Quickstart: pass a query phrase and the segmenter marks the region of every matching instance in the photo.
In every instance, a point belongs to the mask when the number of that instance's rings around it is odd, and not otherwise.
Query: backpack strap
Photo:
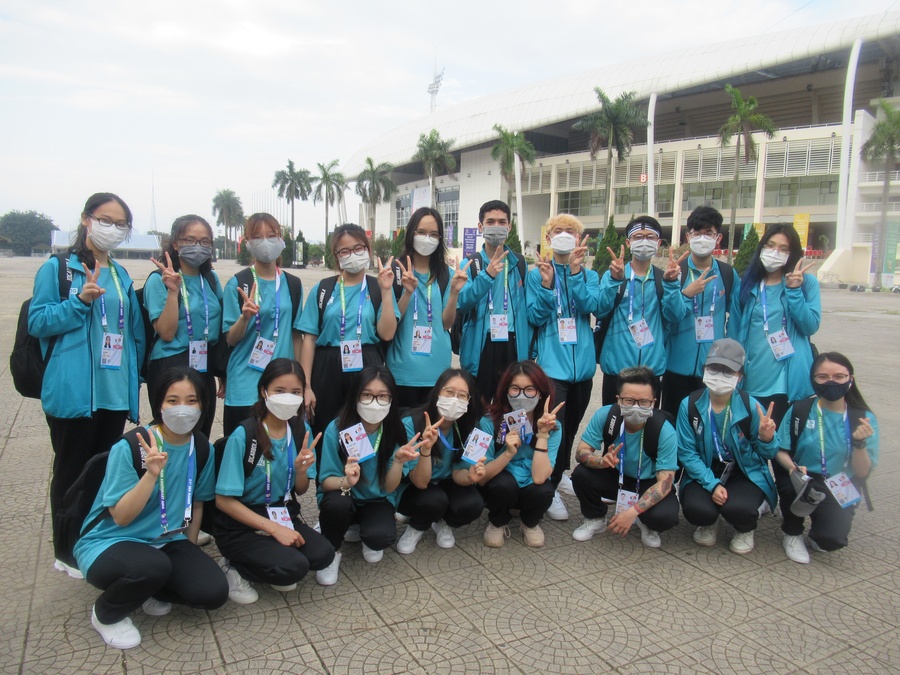
[[[698,438],[702,438],[702,433],[704,422],[700,414],[697,406],[697,402],[706,389],[700,389],[690,393],[688,400],[688,417],[691,427]],[[751,438],[751,420],[752,412],[750,402],[749,393],[739,389],[738,393],[745,408],[748,412],[747,417],[743,418],[738,424],[740,430],[748,440]]]
[[[604,447],[607,452],[614,446],[620,432],[620,428],[623,423],[623,418],[619,404],[616,403],[611,406],[602,430]]]
[[[792,405],[792,409],[790,425],[790,452],[792,456],[795,454],[799,437],[806,425],[813,404],[816,400],[814,396],[794,402]]]
[[[392,278],[392,287],[396,301],[399,301],[403,293],[402,278],[402,272],[399,260],[395,259],[391,262]]]
[[[751,420],[752,412],[749,394],[743,390],[738,390],[738,393],[744,406],[748,413],[747,417],[743,418],[738,424],[739,428],[748,440],[751,438]]]
[[[237,282],[237,288],[243,289],[245,294],[249,297],[251,288],[253,283],[253,273],[249,267],[241,270],[235,275]],[[236,299],[238,307],[238,312],[240,313],[242,309],[242,303],[239,293]]]
[[[73,274],[69,266],[69,254],[66,252],[53,255],[57,258],[58,264],[58,282],[60,298],[60,302],[67,302],[73,279]],[[48,363],[51,357],[54,347],[60,336],[56,335],[49,338],[47,350],[44,356],[44,363]]]
[[[623,299],[626,288],[626,284],[624,280],[619,286],[614,301],[613,306],[610,311],[601,317],[597,317],[597,324],[599,328],[595,326],[594,337],[595,352],[596,362],[599,363],[603,345],[611,324],[612,319],[616,310],[621,303]]]
[[[282,273],[287,283],[292,306],[292,325],[302,306],[302,284],[300,279],[294,275],[282,270]]]
[[[245,431],[245,447],[243,463],[245,481],[250,476],[262,457],[262,453],[258,451],[258,441],[256,437],[256,418],[249,418],[242,421],[240,427]]]
[[[318,319],[318,324],[319,334],[321,335],[323,324],[324,311],[330,300],[338,280],[340,276],[331,276],[319,282],[317,295]]]
[[[381,305],[382,300],[381,291],[377,278],[367,274],[365,277],[368,289],[368,294],[373,306],[376,319]]]

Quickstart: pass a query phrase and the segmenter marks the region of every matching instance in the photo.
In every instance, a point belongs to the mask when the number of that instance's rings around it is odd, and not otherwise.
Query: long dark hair
[[[161,408],[170,387],[174,384],[186,380],[193,386],[201,412],[201,416],[195,428],[201,424],[203,420],[202,411],[206,410],[208,393],[206,385],[199,373],[195,370],[186,366],[177,366],[166,370],[160,375],[155,389],[149,392],[149,401],[152,418],[151,424],[162,424]]]
[[[196,222],[202,225],[207,229],[211,241],[215,241],[215,235],[209,223],[203,218],[194,214],[190,214],[179,217],[173,222],[168,243],[164,250],[164,252],[169,254],[175,271],[181,271],[181,265],[178,253],[173,244],[183,237],[187,229]],[[212,268],[212,264],[211,259],[205,262],[200,266],[199,271],[200,275],[204,276],[208,275]]]
[[[430,207],[421,207],[413,213],[408,223],[405,236],[403,256],[412,258],[415,252],[414,247],[414,237],[419,224],[424,217],[429,215],[435,218],[438,229],[439,240],[438,247],[429,257],[430,281],[435,280],[443,293],[449,278],[449,273],[446,260],[447,256],[447,249],[445,241],[445,231],[442,218],[438,211]]]
[[[787,261],[782,269],[784,273],[792,270],[803,256],[803,251],[798,232],[791,224],[779,223],[770,226],[765,232],[752,256],[751,260],[741,279],[740,301],[741,307],[746,306],[752,292],[768,274],[760,259],[760,254],[773,235],[782,234],[786,236],[789,242],[790,253]]]
[[[541,367],[531,360],[522,360],[509,365],[500,378],[493,403],[488,407],[488,412],[493,422],[496,431],[499,427],[503,416],[512,410],[508,400],[507,391],[513,379],[519,375],[523,375],[529,378],[538,390],[538,401],[533,414],[536,420],[543,412],[548,397],[552,408],[553,402],[553,388],[549,379]]]
[[[74,242],[68,249],[68,253],[77,255],[79,261],[92,269],[96,266],[96,262],[93,252],[87,245],[87,229],[83,222],[84,217],[92,218],[95,210],[104,204],[114,201],[120,205],[125,213],[130,233],[133,228],[133,218],[131,210],[123,200],[115,194],[102,192],[91,195],[85,203],[81,218]]]
[[[357,405],[361,391],[371,382],[377,380],[385,384],[393,399],[397,399],[397,389],[394,377],[389,369],[381,366],[367,366],[362,370],[339,412],[338,417],[337,432],[362,422],[357,410]],[[388,414],[382,422],[382,436],[377,455],[377,474],[380,485],[383,489],[389,463],[397,446],[405,444],[408,440],[396,404],[392,401]],[[340,442],[338,448],[340,460],[345,464],[348,455]],[[359,480],[365,480],[361,474]]]
[[[275,358],[267,365],[258,382],[258,399],[251,409],[251,415],[256,421],[256,436],[258,447],[266,459],[272,460],[271,442],[263,424],[268,412],[265,402],[266,391],[269,385],[276,379],[284,375],[292,374],[298,377],[302,390],[306,390],[306,379],[303,369],[297,361],[289,358]],[[298,449],[303,441],[302,435],[298,438],[297,434],[304,431],[304,406],[301,405],[296,416],[288,421],[294,435],[294,441]]]
[[[852,378],[852,383],[847,393],[844,398],[848,406],[866,410],[871,412],[871,409],[865,401],[858,387],[854,373],[854,369],[848,358],[842,354],[837,352],[822,352],[813,361],[810,371],[810,382],[814,383],[813,377],[821,364],[827,361],[831,362],[846,368]]]
[[[468,408],[465,414],[457,420],[454,426],[460,436],[456,439],[461,446],[479,421],[483,413],[480,398],[476,390],[477,386],[475,380],[469,372],[463,369],[455,368],[449,368],[442,373],[429,393],[423,405],[409,411],[408,415],[415,419],[421,415],[421,423],[415,427],[414,432],[419,433],[424,432],[424,413],[427,412],[432,423],[437,421],[442,417],[437,409],[437,403],[441,391],[451,379],[458,377],[465,381],[469,391],[470,397]],[[443,462],[443,443],[439,442],[432,447],[432,462],[437,465]]]

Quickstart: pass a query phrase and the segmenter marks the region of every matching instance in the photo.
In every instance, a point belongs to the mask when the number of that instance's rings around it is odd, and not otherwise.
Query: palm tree
[[[877,258],[874,262],[876,272],[872,290],[881,291],[886,249],[887,221],[888,202],[890,189],[891,173],[895,170],[898,156],[900,156],[900,111],[896,110],[886,100],[882,99],[878,103],[884,117],[877,121],[870,137],[862,147],[861,151],[864,159],[870,161],[880,159],[884,160],[884,175],[882,193],[882,204],[881,221],[878,228],[877,237],[878,247]]]
[[[243,220],[243,210],[241,201],[234,191],[229,189],[221,189],[216,194],[212,203],[212,214],[217,217],[216,221],[217,225],[223,225],[225,229],[225,250],[223,253],[224,257],[228,257],[229,228],[238,228]]]
[[[310,172],[304,169],[295,169],[293,161],[289,159],[286,169],[277,171],[274,176],[272,187],[277,189],[279,198],[287,199],[291,208],[291,237],[292,247],[295,240],[295,217],[294,204],[297,199],[307,202],[312,190]]]
[[[333,206],[343,201],[343,193],[348,187],[345,177],[337,168],[339,160],[333,160],[327,164],[317,163],[319,174],[311,178],[311,182],[314,188],[313,195],[313,202],[324,201],[325,205],[325,237],[327,242],[329,231],[329,206]]]
[[[432,206],[436,206],[436,193],[435,176],[445,174],[455,179],[456,160],[452,154],[452,148],[454,140],[443,140],[436,129],[432,129],[428,135],[421,134],[417,143],[417,152],[412,156],[412,161],[422,162],[425,175],[429,178]]]
[[[595,92],[602,109],[584,117],[573,125],[573,130],[590,132],[589,150],[591,158],[595,159],[604,141],[608,144],[606,197],[608,209],[607,218],[613,217],[612,178],[612,154],[614,148],[619,162],[623,161],[630,152],[634,137],[635,128],[648,126],[649,121],[643,110],[634,103],[635,91],[621,93],[613,102],[600,87],[595,87]]]
[[[738,89],[726,83],[725,90],[731,97],[732,114],[718,132],[721,147],[726,147],[731,141],[732,137],[736,137],[734,172],[731,200],[731,219],[730,223],[727,260],[729,264],[732,262],[736,224],[736,212],[739,187],[739,169],[742,139],[744,144],[744,162],[748,163],[756,159],[756,144],[752,137],[753,128],[757,128],[765,133],[770,140],[778,130],[771,119],[757,111],[758,105],[757,99],[753,96],[744,99]]]
[[[356,192],[361,198],[366,207],[367,220],[369,227],[373,234],[373,241],[375,234],[375,209],[378,203],[388,203],[394,194],[398,193],[398,188],[389,175],[395,167],[387,162],[383,162],[376,166],[372,158],[367,156],[363,169],[356,178]]]
[[[535,162],[535,150],[533,144],[525,138],[523,133],[509,131],[499,124],[494,124],[493,129],[500,135],[498,140],[491,150],[491,158],[499,162],[501,175],[507,181],[508,191],[507,203],[511,203],[512,187],[514,181],[517,200],[517,223],[521,224],[522,220],[521,197],[521,172],[515,169],[523,169],[526,162],[533,166]],[[523,233],[519,231],[520,240],[524,240]]]

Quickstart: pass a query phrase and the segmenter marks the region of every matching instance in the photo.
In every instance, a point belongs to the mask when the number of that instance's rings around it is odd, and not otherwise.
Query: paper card
[[[629,326],[629,330],[638,349],[651,345],[655,342],[653,335],[645,319],[640,319],[640,320],[630,325]]]
[[[349,457],[355,457],[361,463],[375,456],[375,451],[362,424],[359,423],[355,425],[339,432],[339,439]]]
[[[777,361],[783,360],[789,358],[795,353],[789,337],[784,329],[768,335],[768,343]]]
[[[573,344],[577,343],[577,331],[575,318],[560,318],[556,321],[558,322],[558,332],[559,342],[562,344]]]
[[[697,343],[710,343],[714,341],[714,324],[712,316],[701,316],[699,317],[695,317],[695,338]]]
[[[341,362],[343,372],[353,372],[362,370],[363,366],[362,347],[360,340],[348,340],[340,342]]]
[[[474,429],[467,439],[462,457],[463,460],[470,464],[476,464],[481,458],[485,457],[493,440],[490,434],[488,434],[478,429]]]
[[[205,339],[198,341],[190,341],[189,346],[189,367],[200,372],[207,372],[208,360],[208,343]]]
[[[123,349],[123,335],[104,332],[102,338],[102,345],[100,367],[104,369],[121,369]]]
[[[248,366],[254,370],[263,371],[267,366],[273,357],[275,348],[275,342],[261,337],[257,337],[249,359]]]
[[[842,472],[826,479],[826,485],[830,491],[842,508],[847,508],[857,503],[861,500],[861,496],[857,489],[845,472]]]
[[[638,501],[638,493],[629,491],[620,488],[617,495],[616,514],[623,512],[632,507]]]
[[[508,316],[505,314],[491,314],[490,318],[491,336],[491,341],[509,341],[509,335]]]
[[[295,529],[289,512],[288,511],[287,507],[267,507],[268,515],[270,520],[278,524],[293,530]]]
[[[424,326],[415,326],[413,330],[412,347],[412,354],[419,355],[430,356],[432,347],[432,327]]]
[[[504,423],[506,427],[506,433],[514,431],[518,433],[523,442],[526,437],[530,436],[533,432],[532,426],[528,418],[527,412],[522,410],[507,413],[504,417]],[[505,433],[503,438],[505,441]]]

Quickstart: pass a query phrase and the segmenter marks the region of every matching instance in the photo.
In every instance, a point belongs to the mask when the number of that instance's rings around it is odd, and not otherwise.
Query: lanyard
[[[507,259],[504,259],[504,281],[503,286],[504,290],[503,303],[503,309],[505,314],[508,314],[509,301],[508,282],[508,273],[509,263]],[[494,308],[493,297],[493,289],[492,286],[489,290],[489,312],[493,313]]]
[[[764,325],[763,326],[765,335],[768,336],[769,328],[767,305],[768,307],[765,279],[760,281],[760,298],[763,316]],[[786,325],[786,312],[783,312],[782,317],[782,329],[785,329]]]
[[[185,311],[186,322],[189,340],[194,341],[194,335],[192,321],[189,304],[189,295],[183,273],[181,273],[182,281],[182,294]],[[204,339],[208,339],[209,331],[209,306],[207,294],[202,274],[199,278],[203,299],[205,315]]]
[[[619,474],[618,483],[620,490],[624,482],[624,464],[626,441],[626,433],[624,421],[623,421],[619,439],[621,446],[619,453]],[[644,428],[642,428],[640,436],[638,459],[638,467],[636,479],[635,493],[639,494],[643,452],[644,432]]]
[[[361,285],[357,319],[357,332],[356,330],[357,339],[361,339],[362,331],[362,313],[368,290],[368,283],[364,280]],[[343,342],[346,330],[346,312],[345,287],[343,277],[339,279],[341,305],[340,332],[340,340]]]
[[[438,428],[438,432],[441,439],[445,446],[449,449],[454,451],[459,449],[453,446],[452,439],[453,437],[451,433],[451,439],[448,439],[440,428]],[[459,431],[458,426],[455,421],[453,424],[453,429],[455,432],[457,438],[461,439],[461,435]]]
[[[194,438],[192,433],[188,458],[185,505],[184,514],[184,524],[191,523],[192,511],[192,501],[195,475],[196,459],[194,451]],[[166,469],[165,467],[160,471],[159,481],[160,522],[164,532],[168,533],[168,524],[167,509],[165,491],[165,477]],[[148,427],[148,430],[156,436],[158,444],[160,448],[164,447],[164,443],[162,438],[157,429],[152,429]]]
[[[273,305],[274,303],[274,321],[273,342],[277,342],[279,332],[280,316],[280,302],[279,293],[281,272],[276,267],[275,287]],[[250,268],[256,288],[254,303],[260,306],[260,285],[255,268],[251,266]],[[255,318],[255,324],[257,337],[261,336],[261,324],[260,313],[258,312]]]
[[[635,279],[635,273],[632,267],[629,283],[629,305],[628,320],[629,324],[633,322],[634,293]],[[644,317],[645,302],[644,291],[644,287],[648,279],[652,273],[652,265],[651,269],[641,282],[641,317]]]
[[[715,278],[711,282],[712,295],[710,305],[709,316],[713,316],[715,311],[717,288],[717,279]],[[694,315],[698,317],[701,316],[700,304],[699,300],[703,293],[693,296],[693,307]],[[699,270],[691,270],[691,282],[695,281],[694,272],[698,272],[698,276],[702,276]]]
[[[294,461],[296,458],[296,449],[294,445],[289,423],[287,426],[285,440],[285,451],[287,455],[287,476],[286,489],[283,502],[287,503],[290,499],[293,480]],[[265,459],[266,480],[265,485],[265,504],[268,508],[271,503],[271,460]],[[267,425],[263,423],[266,434],[271,438]]]
[[[554,267],[555,287],[557,306],[557,317],[562,318],[562,283],[560,279],[560,275]],[[575,317],[575,307],[574,298],[569,298],[570,317]],[[565,268],[563,268],[563,274],[565,274]]]
[[[432,283],[426,284],[427,290],[427,314],[428,326],[432,326],[433,322],[432,297]],[[413,317],[414,325],[417,325],[418,317],[418,287],[417,290],[413,297],[414,306],[413,309]]]
[[[829,475],[827,469],[825,449],[824,425],[822,409],[819,401],[816,402],[818,421],[820,446],[820,453],[822,476],[828,479]],[[846,458],[842,470],[846,470],[848,463],[849,465],[852,449],[852,444],[849,419],[846,408],[843,415],[844,428],[846,444]]]
[[[731,411],[730,401],[726,408],[723,424],[723,432],[721,438],[719,433],[715,419],[714,413],[711,403],[709,409],[709,419],[710,429],[714,445],[720,462],[725,463],[732,460],[733,458],[724,442],[724,435],[729,427]]]
[[[114,264],[111,260],[108,267],[113,280],[119,299],[118,323],[119,333],[124,336],[124,329],[125,325],[124,318],[124,299],[122,290]],[[104,295],[100,295],[101,316],[101,320],[104,331],[107,331],[108,325],[106,306]]]

